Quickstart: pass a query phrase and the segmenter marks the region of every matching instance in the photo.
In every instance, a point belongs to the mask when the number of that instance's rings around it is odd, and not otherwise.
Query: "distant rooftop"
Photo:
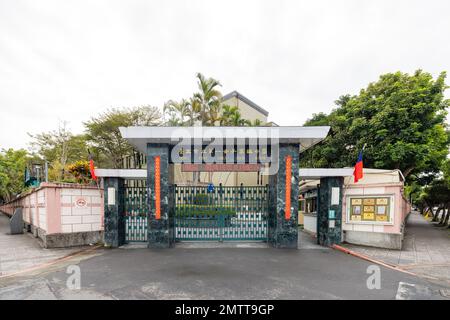
[[[253,108],[267,117],[269,113],[269,112],[258,105],[240,93],[235,90],[223,96],[222,100],[225,101],[230,99],[234,97],[242,101]]]

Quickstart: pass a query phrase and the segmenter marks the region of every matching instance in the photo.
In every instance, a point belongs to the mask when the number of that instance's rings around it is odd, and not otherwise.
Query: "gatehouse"
[[[102,177],[105,196],[104,224],[105,228],[104,242],[114,248],[129,242],[146,242],[150,248],[168,248],[180,241],[263,241],[277,248],[297,248],[298,239],[299,169],[299,154],[324,139],[328,135],[329,127],[291,127],[134,127],[120,128],[122,136],[139,151],[146,155],[146,169],[96,169],[97,176]],[[340,233],[341,202],[332,203],[331,198],[341,186],[341,179],[324,180],[323,203],[327,203],[324,212],[336,205],[334,217],[327,216],[322,219],[327,225],[320,234],[323,244],[329,244],[335,234]],[[253,185],[245,184],[231,185],[213,179],[213,174],[226,172],[254,172],[258,183]],[[180,172],[192,174],[193,180],[190,184],[177,185],[175,179]],[[200,183],[196,177],[209,172],[209,183]],[[261,186],[261,181],[268,182]],[[329,219],[333,222],[328,225]]]

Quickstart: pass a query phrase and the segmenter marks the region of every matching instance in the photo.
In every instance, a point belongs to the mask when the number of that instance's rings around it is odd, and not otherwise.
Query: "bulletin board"
[[[390,196],[378,196],[374,197],[373,196],[369,197],[349,197],[347,203],[350,209],[349,212],[349,222],[374,222],[385,223],[391,221],[391,206],[392,200]]]

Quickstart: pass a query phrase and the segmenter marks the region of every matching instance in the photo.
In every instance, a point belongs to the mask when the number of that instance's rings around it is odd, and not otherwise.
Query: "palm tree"
[[[205,78],[201,73],[197,73],[198,85],[200,91],[197,93],[195,93],[193,98],[198,105],[199,113],[199,119],[203,125],[214,125],[220,119],[221,103],[222,94],[220,92],[216,87],[221,86],[220,82],[212,78]]]
[[[223,110],[220,120],[220,125],[223,126],[230,126],[232,125],[232,121],[231,120],[236,113],[239,113],[239,109],[235,106],[225,105],[222,106],[222,112]]]
[[[245,119],[242,118],[240,112],[237,112],[232,115],[230,120],[232,126],[250,126],[251,124],[251,122],[249,120]]]
[[[222,105],[222,109],[223,109],[222,115],[220,119],[220,125],[225,126],[258,126],[262,125],[262,121],[257,119],[256,120],[252,122],[246,119],[243,119],[241,114],[237,106]]]
[[[189,126],[193,126],[194,125],[196,121],[200,120],[201,106],[200,102],[194,97],[191,97],[189,100],[190,107],[189,110],[189,115],[188,113],[189,120],[188,124]]]
[[[214,126],[220,123],[222,107],[220,103],[214,103],[210,106],[209,110],[206,115],[206,124],[209,126]]]
[[[259,119],[255,119],[248,125],[253,126],[264,126],[265,124],[264,122]]]
[[[175,102],[177,101],[170,100],[164,104],[163,111],[169,115],[169,124],[174,126],[185,125],[187,121],[186,118],[190,118],[191,111],[190,100],[183,99],[179,102]]]

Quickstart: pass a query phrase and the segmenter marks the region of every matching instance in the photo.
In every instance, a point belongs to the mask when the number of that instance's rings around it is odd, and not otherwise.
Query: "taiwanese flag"
[[[358,159],[355,165],[353,174],[354,176],[354,182],[357,183],[358,181],[359,180],[363,178],[363,152],[364,148],[359,152]]]
[[[91,177],[92,179],[96,181],[97,180],[97,176],[95,174],[95,169],[94,164],[93,157],[90,153],[89,155],[89,166]]]

